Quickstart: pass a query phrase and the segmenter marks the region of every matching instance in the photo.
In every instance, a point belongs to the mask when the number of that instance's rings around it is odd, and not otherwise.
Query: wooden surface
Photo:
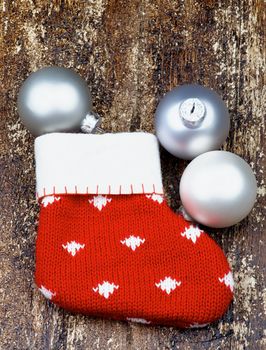
[[[1,89],[1,146],[1,172],[0,176],[1,192],[0,210],[1,220],[0,251],[0,350],[57,349],[220,349],[266,349],[265,312],[266,306],[265,283],[265,242],[263,200],[265,192],[263,177],[264,147],[263,96],[263,1],[247,0],[229,1],[193,0],[85,0],[81,1],[1,0],[2,22],[0,57]],[[16,100],[19,87],[28,74],[44,66],[54,64],[73,68],[83,76],[91,87],[95,109],[103,118],[103,128],[111,132],[144,130],[154,132],[153,119],[156,106],[163,94],[176,85],[191,82],[197,82],[215,89],[227,103],[232,120],[230,135],[224,148],[241,156],[251,164],[258,181],[258,197],[256,205],[249,217],[240,224],[228,229],[209,232],[225,250],[233,269],[236,286],[234,303],[221,321],[204,329],[180,331],[172,328],[144,326],[71,315],[45,301],[34,286],[34,256],[38,208],[35,201],[34,186],[33,139],[20,123],[16,107]],[[183,170],[187,163],[174,158],[162,150],[162,163],[165,186],[170,205],[175,211],[179,205],[178,184]]]

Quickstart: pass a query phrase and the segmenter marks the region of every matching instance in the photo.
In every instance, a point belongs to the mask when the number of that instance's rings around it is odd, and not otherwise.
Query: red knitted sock
[[[140,322],[148,324],[162,324],[183,327],[199,326],[213,321],[221,317],[232,299],[233,282],[231,272],[223,252],[207,234],[181,217],[174,214],[168,207],[162,194],[162,189],[158,148],[156,139],[153,135],[141,133],[91,135],[75,134],[49,134],[36,139],[36,156],[37,190],[41,205],[36,252],[36,282],[42,293],[55,303],[69,310],[86,314]]]

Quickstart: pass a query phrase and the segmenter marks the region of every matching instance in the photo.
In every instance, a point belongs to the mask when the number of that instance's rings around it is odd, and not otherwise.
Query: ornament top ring
[[[173,155],[183,159],[192,159],[201,154],[219,148],[228,136],[230,125],[229,113],[225,104],[216,92],[199,85],[184,85],[174,89],[166,94],[157,107],[155,119],[157,136],[161,144]]]
[[[46,133],[55,132],[79,131],[81,122],[87,114],[91,112],[92,105],[91,100],[91,95],[86,83],[79,75],[72,70],[66,68],[53,66],[41,69],[31,74],[24,82],[20,89],[18,99],[18,111],[23,123],[35,137]]]

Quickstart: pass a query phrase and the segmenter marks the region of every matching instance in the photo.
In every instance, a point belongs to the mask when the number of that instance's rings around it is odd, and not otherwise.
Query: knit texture
[[[109,195],[94,194],[84,195],[65,195],[57,194],[40,198],[40,218],[38,230],[36,252],[36,282],[43,295],[56,304],[71,311],[101,317],[140,322],[147,324],[164,324],[183,328],[202,326],[218,319],[223,315],[232,299],[233,281],[230,269],[223,252],[211,238],[198,227],[184,220],[182,216],[174,214],[167,205],[163,195],[153,194]]]

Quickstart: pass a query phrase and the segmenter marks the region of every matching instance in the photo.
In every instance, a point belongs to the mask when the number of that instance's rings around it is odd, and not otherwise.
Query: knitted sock
[[[180,327],[191,327],[200,326],[218,319],[226,310],[232,298],[233,284],[232,275],[223,252],[209,236],[196,226],[184,220],[182,216],[174,214],[167,205],[163,195],[158,147],[155,135],[141,133],[123,134],[86,135],[82,134],[49,134],[37,138],[35,143],[37,183],[37,192],[41,205],[36,251],[36,283],[44,296],[60,306],[69,310],[95,316],[141,322],[147,324],[162,324]]]

